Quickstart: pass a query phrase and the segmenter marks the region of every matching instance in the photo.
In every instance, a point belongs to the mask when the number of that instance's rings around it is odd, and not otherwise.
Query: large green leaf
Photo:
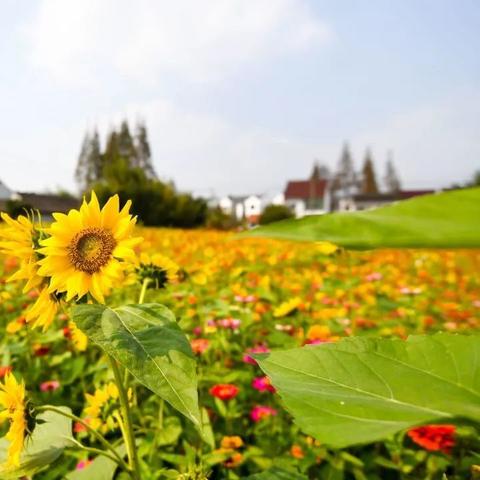
[[[465,336],[450,334],[437,334],[432,336],[410,336],[408,340],[353,337],[335,343],[310,346],[255,356],[260,366],[269,377],[298,424],[304,431],[326,444],[335,447],[344,447],[355,444],[374,441],[415,425],[439,420],[448,422],[454,417],[464,417],[480,422],[480,336]]]
[[[305,241],[329,241],[342,247],[354,249],[392,248],[480,248],[480,188],[465,189],[423,196],[375,209],[364,211],[327,214],[283,221],[252,230],[246,235]]]
[[[157,304],[144,304],[140,305],[128,305],[113,309],[102,305],[79,305],[73,309],[73,319],[79,328],[95,343],[127,369],[137,380],[169,403],[198,426],[201,424],[198,404],[196,362],[188,340],[176,322],[173,313],[164,306]]]
[[[105,456],[97,456],[89,465],[82,469],[73,471],[66,475],[66,480],[111,480],[113,477],[118,466],[116,462]],[[126,452],[126,448],[123,443],[120,447],[116,448],[117,452],[123,457]]]
[[[20,466],[8,468],[4,466],[7,456],[7,451],[10,444],[5,438],[0,439],[0,478],[5,479],[14,479],[30,476],[54,462],[62,453],[65,448],[72,445],[72,423],[70,419],[54,412],[47,411],[38,415],[37,419],[43,422],[37,424],[30,438],[26,438],[24,449],[20,459]],[[68,413],[72,412],[66,407],[55,407]]]

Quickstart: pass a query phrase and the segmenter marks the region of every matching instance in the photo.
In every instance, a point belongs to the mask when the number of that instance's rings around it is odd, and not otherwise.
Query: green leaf
[[[416,425],[440,420],[449,421],[455,417],[464,417],[480,422],[480,337],[449,334],[437,334],[432,336],[410,336],[407,341],[399,339],[379,339],[363,337],[347,338],[337,343],[325,344],[255,355],[260,367],[269,377],[298,424],[304,431],[331,447],[342,447],[379,440],[399,431]]]
[[[116,462],[104,456],[97,456],[90,464],[83,469],[73,471],[66,475],[66,480],[111,480],[113,477],[118,466]],[[116,449],[122,457],[126,454],[126,449],[125,445],[122,445]]]
[[[128,305],[113,309],[102,305],[78,305],[73,310],[73,319],[77,325],[90,339],[121,364],[141,383],[166,401],[198,426],[201,424],[198,403],[196,367],[196,361],[187,338],[178,325],[172,312],[162,305],[156,304],[144,304],[140,305]]]
[[[26,439],[23,452],[20,459],[20,466],[8,468],[4,466],[7,456],[7,451],[10,444],[5,438],[0,439],[0,476],[3,479],[15,479],[26,476],[30,477],[36,472],[42,469],[56,460],[62,453],[64,449],[72,444],[72,424],[71,420],[55,412],[46,411],[38,415],[37,419],[43,422],[37,424],[30,438]],[[55,407],[68,413],[72,413],[70,409],[66,407]]]
[[[261,473],[251,475],[247,477],[241,477],[245,480],[307,480],[307,477],[305,475],[294,472],[287,470],[281,469],[277,467],[273,467]]]
[[[283,221],[249,231],[246,235],[303,241],[328,241],[340,246],[351,249],[396,248],[480,248],[480,188],[465,189],[423,196],[375,209],[364,211],[327,214]]]

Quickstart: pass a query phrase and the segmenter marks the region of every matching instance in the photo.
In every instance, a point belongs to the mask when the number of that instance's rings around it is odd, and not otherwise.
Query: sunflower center
[[[102,228],[93,227],[87,228],[81,231],[74,236],[68,248],[69,259],[76,269],[87,273],[92,274],[100,270],[100,268],[107,264],[111,258],[116,242],[111,232]]]

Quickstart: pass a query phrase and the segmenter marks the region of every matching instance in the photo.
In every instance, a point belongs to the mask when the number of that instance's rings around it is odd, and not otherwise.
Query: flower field
[[[103,439],[121,453],[126,428],[122,400],[123,393],[103,351],[73,321],[69,302],[75,295],[112,306],[159,303],[169,308],[188,338],[196,363],[203,434],[199,433],[186,416],[130,375],[127,394],[142,479],[184,478],[199,479],[275,478],[350,479],[441,479],[446,471],[449,479],[469,478],[471,466],[480,462],[478,432],[474,424],[452,425],[448,422],[406,430],[383,441],[342,449],[332,449],[302,432],[283,405],[282,400],[253,357],[257,353],[305,345],[339,341],[342,337],[357,336],[397,337],[441,331],[470,332],[480,326],[480,251],[382,250],[371,252],[346,252],[326,243],[310,244],[240,237],[232,233],[138,228],[131,234],[144,239],[140,242],[123,241],[125,270],[120,277],[112,266],[109,278],[100,287],[92,277],[91,284],[63,280],[57,263],[47,261],[52,249],[59,248],[52,235],[44,244],[39,274],[52,279],[64,296],[53,305],[49,299],[42,300],[43,289],[34,279],[25,290],[27,275],[21,255],[3,246],[0,301],[0,377],[3,382],[0,402],[3,433],[9,432],[0,448],[9,449],[22,435],[12,433],[14,405],[7,403],[12,390],[25,411],[19,410],[28,447],[29,411],[35,406],[68,406],[73,414],[73,438],[59,457],[33,475],[35,479],[130,478],[121,468],[114,453],[99,457]],[[287,473],[277,477],[253,476],[274,467]],[[20,446],[8,460],[13,464],[19,462]],[[88,263],[81,272],[95,271],[97,264]],[[86,237],[76,237],[71,242],[78,246]],[[129,259],[128,248],[133,250],[138,260]],[[101,235],[92,226],[87,235]],[[104,250],[111,240],[101,237]],[[101,254],[89,262],[103,261]],[[12,282],[6,280],[23,269]],[[68,259],[77,261],[69,249]],[[9,227],[1,225],[0,235]],[[118,220],[119,232],[125,226]]]

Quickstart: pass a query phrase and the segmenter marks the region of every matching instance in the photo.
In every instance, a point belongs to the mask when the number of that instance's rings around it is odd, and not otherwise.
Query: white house
[[[220,208],[225,214],[234,216],[238,222],[245,220],[251,224],[257,224],[263,209],[263,201],[260,195],[250,195],[248,196],[227,196],[220,198],[218,204]]]

